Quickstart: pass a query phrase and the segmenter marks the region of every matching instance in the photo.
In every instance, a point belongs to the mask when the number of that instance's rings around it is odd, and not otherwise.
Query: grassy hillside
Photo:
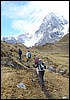
[[[64,39],[59,42],[55,44],[47,44],[41,47],[41,46],[30,48],[26,48],[24,45],[20,44],[10,44],[3,42],[1,42],[1,99],[51,99],[49,98],[56,99],[62,99],[62,97],[69,97],[69,54],[68,49],[65,44],[67,43],[68,45],[69,41],[65,39],[64,41]],[[44,77],[45,83],[44,81],[45,86],[43,90],[42,89],[40,86],[39,82],[38,84],[38,79],[37,77],[35,68],[33,67],[34,61],[34,55],[38,55],[40,59],[41,57],[42,59],[45,64],[47,68],[46,68]],[[27,60],[25,55],[28,50],[30,50],[32,53],[32,57],[29,63],[27,65],[26,60]],[[17,52],[18,48],[21,48],[22,52],[22,61],[19,60],[18,54]],[[56,69],[56,73],[51,71],[51,73],[48,69],[47,70],[48,66],[54,66]],[[26,85],[26,89],[18,88],[17,85],[22,82]],[[66,70],[66,73],[62,74],[57,72],[60,70]],[[29,65],[30,67],[27,66]]]

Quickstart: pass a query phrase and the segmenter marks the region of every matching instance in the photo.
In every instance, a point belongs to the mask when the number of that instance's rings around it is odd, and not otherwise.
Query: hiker
[[[33,67],[37,68],[36,69],[37,75],[39,74],[37,64],[38,64],[39,58],[38,56],[34,55],[34,62]]]
[[[34,55],[34,61],[35,59],[34,64],[37,65],[38,64],[39,58],[38,56]]]
[[[29,50],[26,54],[27,62],[29,62],[29,61],[32,57],[32,55],[30,51]]]
[[[19,59],[21,60],[21,58],[22,52],[20,48],[18,50]]]
[[[39,76],[39,80],[42,87],[44,86],[44,74],[46,67],[42,60],[43,59],[39,59],[37,66],[38,68]]]

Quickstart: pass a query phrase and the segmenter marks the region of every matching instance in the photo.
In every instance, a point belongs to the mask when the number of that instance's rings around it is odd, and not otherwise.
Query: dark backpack
[[[22,54],[22,52],[19,48],[18,53],[21,54]]]
[[[44,71],[42,70],[46,69],[46,67],[43,62],[38,62],[38,67],[39,71]]]

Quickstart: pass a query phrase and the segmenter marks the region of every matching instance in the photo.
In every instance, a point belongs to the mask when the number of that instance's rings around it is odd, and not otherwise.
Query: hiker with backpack
[[[39,59],[38,63],[36,67],[37,69],[38,67],[39,76],[39,80],[42,87],[44,86],[44,74],[46,67],[42,60],[43,59]]]
[[[29,61],[32,57],[32,55],[30,51],[29,50],[26,54],[27,62],[29,62]]]
[[[39,58],[38,56],[34,55],[34,62],[33,67],[37,68],[36,69],[37,75],[39,74],[37,64],[38,64]]]
[[[20,48],[18,50],[19,59],[21,60],[21,58],[22,52]]]

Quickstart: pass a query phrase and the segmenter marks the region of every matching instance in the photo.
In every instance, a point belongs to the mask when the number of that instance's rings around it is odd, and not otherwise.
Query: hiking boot
[[[41,88],[43,89],[44,88],[44,84],[41,84]]]
[[[44,85],[43,83],[41,87],[42,87],[43,89]]]
[[[37,81],[40,82],[40,80]]]

